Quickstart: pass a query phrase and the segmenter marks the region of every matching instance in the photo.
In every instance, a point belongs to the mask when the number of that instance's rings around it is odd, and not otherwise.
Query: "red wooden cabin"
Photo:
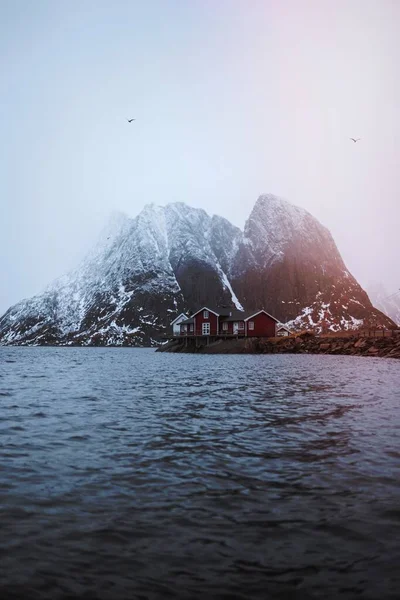
[[[208,336],[261,337],[274,337],[276,332],[277,319],[263,310],[247,313],[242,311],[225,308],[218,309],[207,307],[203,307],[197,311],[188,319],[181,323],[181,335],[190,336]]]

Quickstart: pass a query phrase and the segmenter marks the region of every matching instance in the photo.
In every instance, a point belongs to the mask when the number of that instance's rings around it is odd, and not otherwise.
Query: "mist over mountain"
[[[177,313],[208,304],[225,304],[248,310],[263,308],[294,329],[310,328],[320,332],[379,326],[392,327],[394,323],[372,305],[368,296],[347,269],[329,231],[307,212],[274,195],[268,194],[259,197],[242,231],[223,217],[208,215],[204,210],[192,208],[182,203],[174,203],[163,207],[148,205],[134,218],[114,213],[97,244],[77,269],[55,281],[41,294],[13,305],[0,320],[0,344],[155,345]]]
[[[390,294],[382,283],[375,283],[368,286],[368,292],[371,299],[375,306],[382,312],[392,319],[396,324],[400,326],[400,290],[391,293]]]

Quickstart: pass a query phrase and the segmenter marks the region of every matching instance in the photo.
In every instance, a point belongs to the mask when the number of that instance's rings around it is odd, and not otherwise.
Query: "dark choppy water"
[[[158,354],[150,350],[106,349],[0,348],[0,598],[89,599],[233,598],[343,598],[398,599],[400,590],[400,362],[382,359],[324,356],[213,356]]]

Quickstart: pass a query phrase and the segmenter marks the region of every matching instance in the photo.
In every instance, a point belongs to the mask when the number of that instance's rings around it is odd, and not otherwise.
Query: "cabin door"
[[[238,334],[239,330],[239,326],[238,322],[234,322],[233,325],[233,334]]]

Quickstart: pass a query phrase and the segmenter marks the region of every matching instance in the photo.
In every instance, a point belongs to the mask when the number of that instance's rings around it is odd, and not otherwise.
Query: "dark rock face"
[[[215,306],[230,303],[231,299],[227,291],[222,286],[218,273],[207,264],[199,261],[192,260],[188,260],[178,268],[176,273],[176,277],[187,305],[193,307],[204,306],[208,304]]]
[[[263,308],[295,330],[305,328],[318,331],[354,329],[362,325],[369,327],[392,327],[395,323],[373,307],[367,295],[347,270],[329,231],[307,212],[271,195],[265,195],[258,199],[243,232],[221,216],[210,217],[202,210],[192,208],[180,203],[160,207],[148,206],[133,220],[123,215],[114,216],[95,248],[77,270],[55,282],[42,294],[11,307],[0,320],[0,344],[47,344],[126,345],[138,346],[156,344],[175,316],[182,312],[208,304],[229,306],[251,310]]]

